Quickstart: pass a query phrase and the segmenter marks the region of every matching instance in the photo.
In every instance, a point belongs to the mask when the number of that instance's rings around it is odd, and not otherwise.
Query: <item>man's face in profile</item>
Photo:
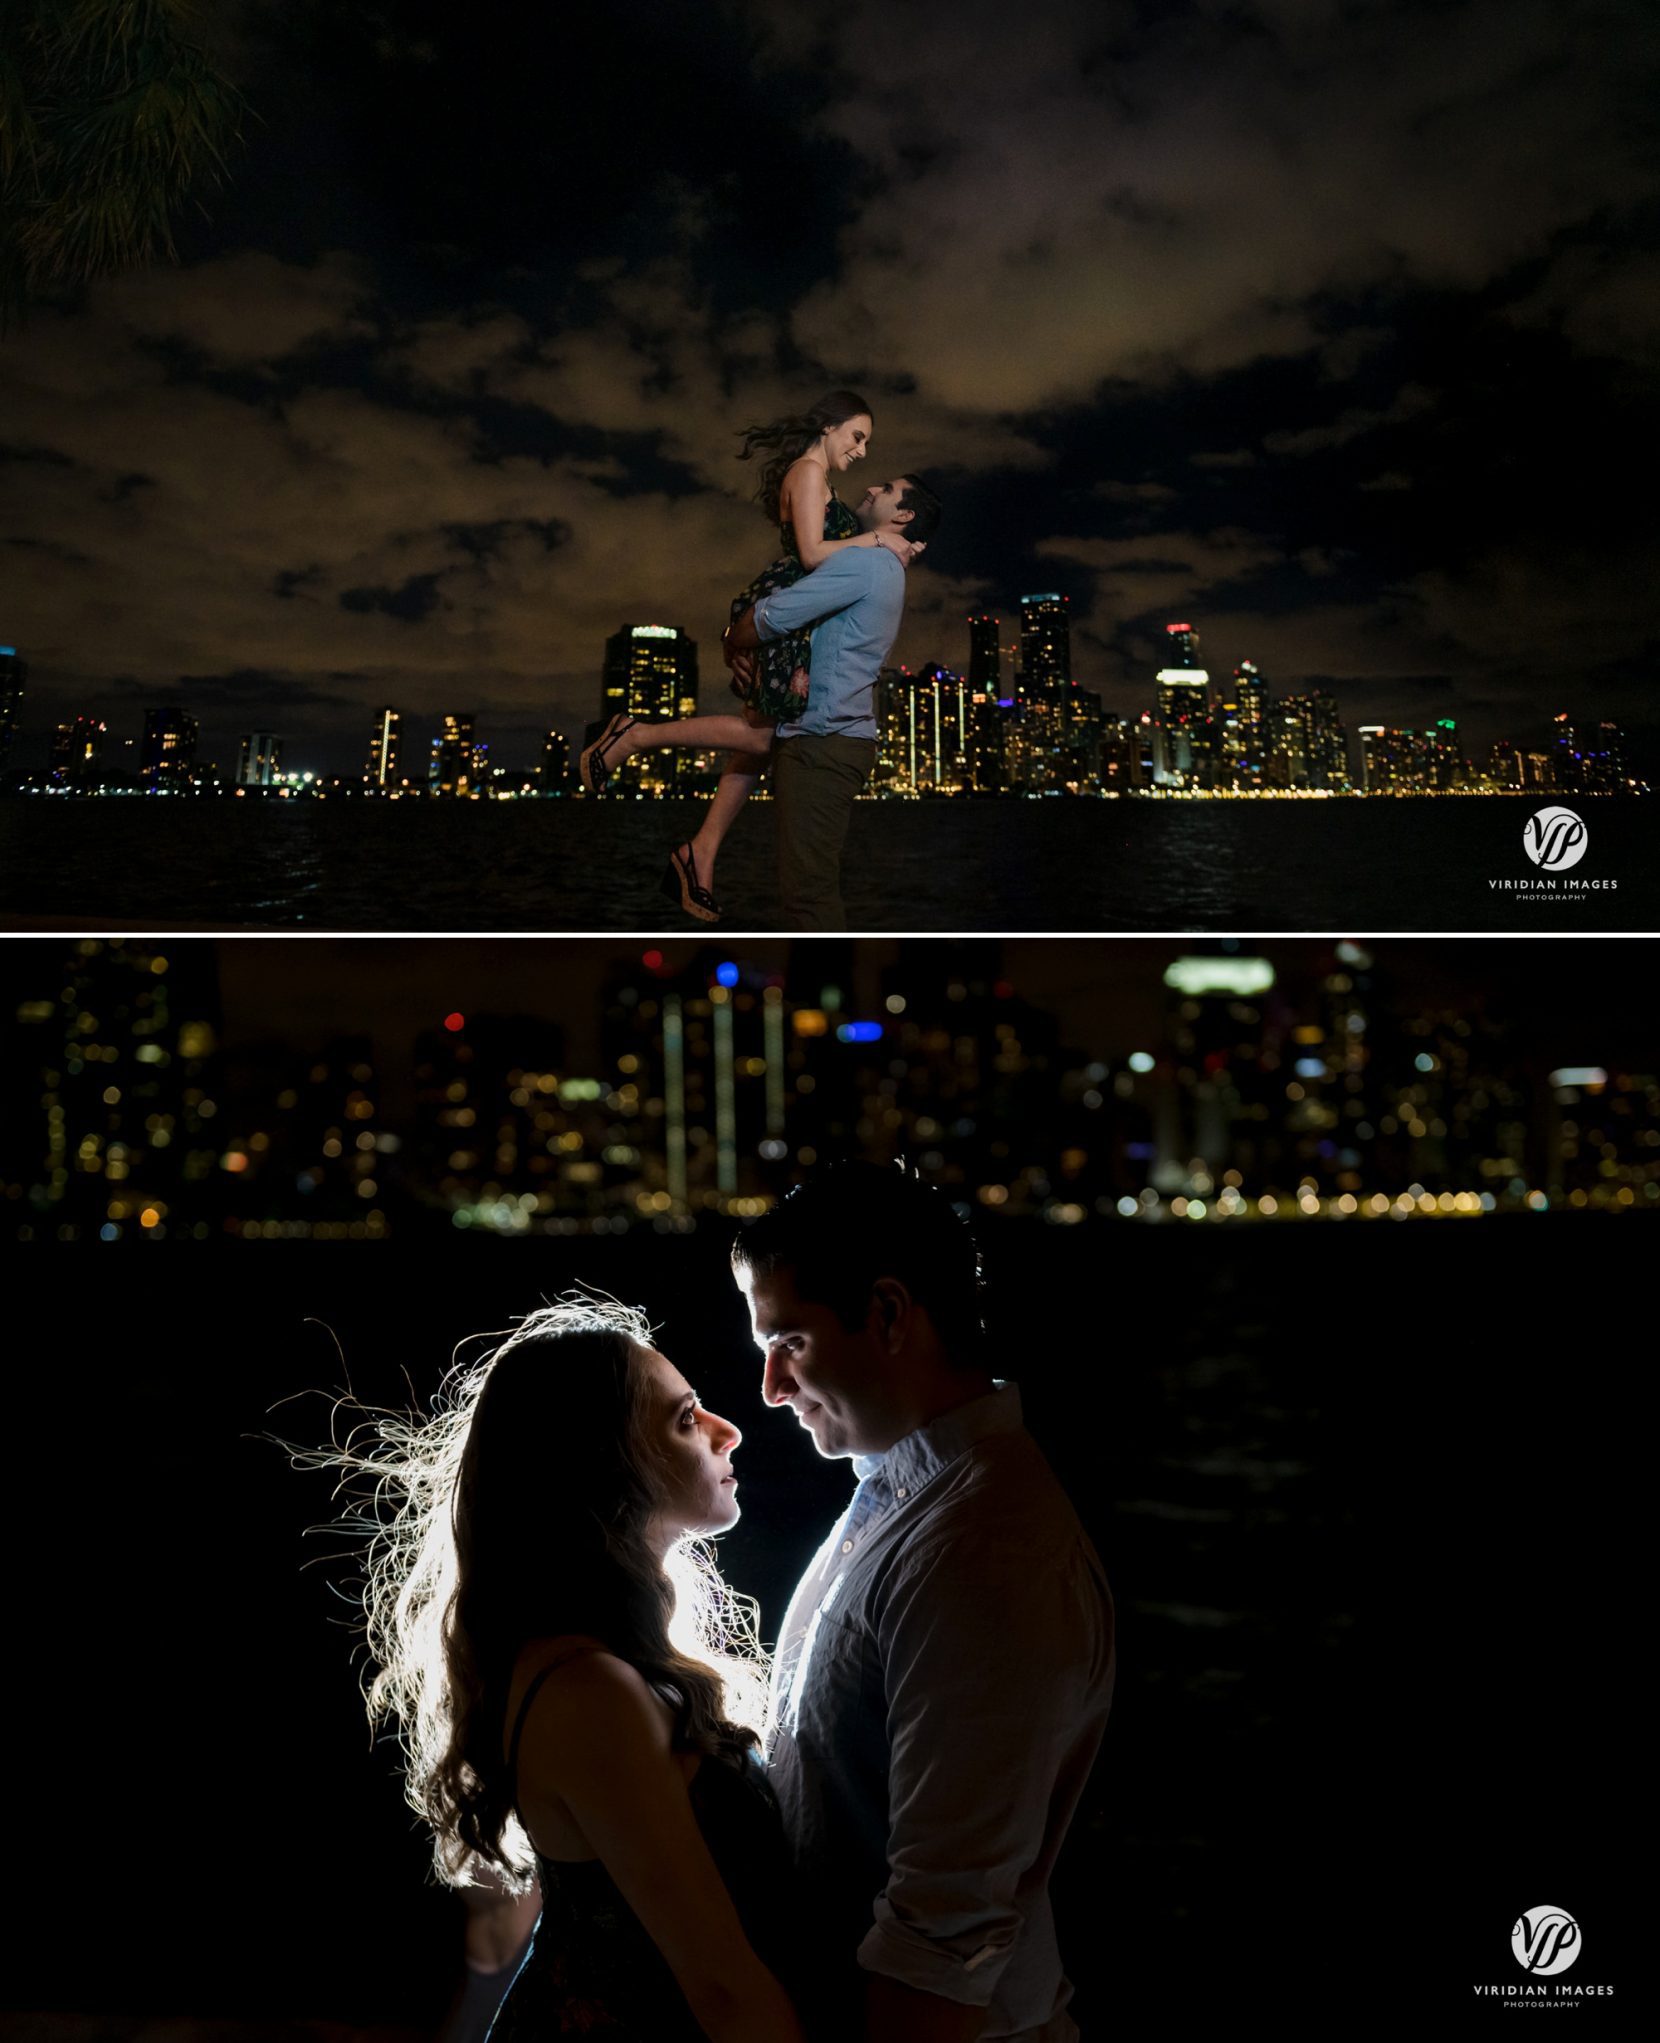
[[[910,510],[901,511],[899,505],[909,486],[908,478],[900,477],[894,480],[869,486],[855,508],[855,516],[867,532],[891,526],[902,535],[905,526],[911,522],[913,514]]]
[[[754,1338],[764,1357],[762,1396],[770,1406],[790,1405],[821,1455],[829,1459],[882,1451],[888,1443],[869,1431],[879,1397],[884,1357],[869,1331],[849,1331],[829,1306],[802,1299],[788,1267],[762,1273],[740,1266],[735,1276],[748,1301]]]

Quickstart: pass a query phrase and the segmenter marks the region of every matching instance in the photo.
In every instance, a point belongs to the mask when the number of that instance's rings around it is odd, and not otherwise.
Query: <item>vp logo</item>
[[[1579,1956],[1580,1934],[1575,1919],[1560,1907],[1539,1906],[1528,1910],[1517,1919],[1512,1932],[1512,1947],[1518,1962],[1529,1975],[1542,1976],[1566,1971]]]
[[[1532,861],[1547,871],[1561,871],[1576,864],[1584,854],[1588,841],[1587,827],[1575,813],[1563,807],[1553,807],[1536,812],[1524,825],[1524,847]]]

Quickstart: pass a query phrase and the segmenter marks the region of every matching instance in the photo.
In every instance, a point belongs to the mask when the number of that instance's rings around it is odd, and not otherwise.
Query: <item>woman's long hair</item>
[[[516,1659],[528,1640],[570,1634],[593,1636],[632,1665],[673,1707],[675,1747],[732,1760],[756,1742],[765,1709],[765,1663],[755,1634],[755,1608],[728,1592],[706,1548],[682,1538],[660,1562],[647,1530],[664,1499],[660,1463],[645,1426],[649,1381],[638,1357],[652,1331],[640,1313],[610,1301],[575,1295],[531,1313],[477,1363],[458,1362],[445,1379],[429,1416],[367,1415],[338,1447],[304,1458],[337,1469],[351,1506],[341,1523],[369,1540],[362,1588],[372,1673],[365,1692],[372,1722],[395,1721],[405,1755],[407,1800],[433,1826],[439,1878],[465,1886],[481,1862],[498,1868],[510,1887],[527,1885],[534,1858],[513,1813],[514,1785],[503,1754],[506,1704]]]
[[[804,414],[787,416],[768,425],[747,427],[741,436],[745,444],[737,459],[748,461],[761,452],[769,455],[762,468],[756,495],[770,523],[777,524],[781,520],[780,487],[790,466],[828,430],[862,414],[870,415],[871,407],[861,395],[848,390],[836,390],[819,397]]]

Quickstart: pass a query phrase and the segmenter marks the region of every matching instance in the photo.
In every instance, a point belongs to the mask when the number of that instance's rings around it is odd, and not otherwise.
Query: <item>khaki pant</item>
[[[778,741],[771,765],[776,820],[778,865],[785,926],[798,932],[842,931],[847,926],[840,888],[841,859],[854,803],[873,770],[878,749],[874,740],[802,734]]]

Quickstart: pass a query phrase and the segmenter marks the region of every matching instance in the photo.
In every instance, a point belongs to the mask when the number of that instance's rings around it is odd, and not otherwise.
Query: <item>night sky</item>
[[[1076,678],[1120,714],[1149,708],[1161,626],[1191,621],[1213,674],[1254,658],[1276,692],[1329,685],[1349,726],[1456,715],[1474,754],[1565,709],[1654,740],[1656,514],[1648,465],[1660,412],[1660,223],[1652,118],[1660,42],[1647,0],[1046,0],[786,8],[770,0],[560,9],[430,0],[245,0],[218,8],[215,35],[254,112],[227,186],[183,226],[180,262],[45,306],[0,346],[0,635],[30,661],[27,764],[51,722],[87,710],[134,736],[145,704],[181,699],[222,766],[243,729],[282,731],[292,766],[356,772],[375,704],[404,707],[415,769],[436,712],[472,708],[497,764],[529,764],[550,721],[572,732],[596,712],[603,639],[627,620],[685,625],[704,645],[705,702],[721,695],[713,643],[728,600],[772,553],[734,434],[840,383],[865,391],[876,415],[869,481],[922,466],[941,484],[947,522],[913,577],[899,659],[967,663],[966,613],[1053,588],[1072,598]]]

